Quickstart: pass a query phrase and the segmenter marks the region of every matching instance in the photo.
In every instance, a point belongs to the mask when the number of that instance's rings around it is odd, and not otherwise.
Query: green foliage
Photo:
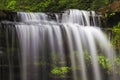
[[[91,6],[91,9],[95,9],[96,10],[101,7],[103,7],[109,4],[110,3],[109,0],[93,0],[93,2]]]
[[[110,71],[111,67],[109,59],[102,55],[98,55],[97,59],[99,64],[100,64],[102,68],[107,70]],[[89,66],[90,65],[92,56],[90,54],[90,52],[89,54],[86,50],[84,54],[85,58],[86,63],[87,61],[87,66]]]
[[[98,57],[98,61],[101,66],[105,69],[109,71],[111,70],[112,65],[110,64],[110,60],[104,56],[103,55],[99,55]]]
[[[113,44],[115,48],[119,48],[120,50],[120,21],[117,25],[113,26],[113,30],[112,28],[114,35],[112,40],[112,44]]]
[[[51,1],[52,0],[45,0],[47,1],[43,1],[38,3],[33,3],[33,5],[31,7],[30,11],[44,11],[49,5]]]
[[[65,78],[67,73],[70,71],[70,68],[66,66],[62,66],[64,67],[54,67],[51,71],[52,74],[57,76],[61,78]]]
[[[9,2],[7,6],[7,9],[15,10],[16,2],[17,1],[13,0]]]
[[[108,18],[115,15],[117,13],[113,12],[111,13],[105,13],[104,16],[106,18]]]
[[[37,11],[52,12],[57,12],[62,11],[68,9],[77,9],[90,10],[92,9],[93,10],[97,9],[101,7],[110,3],[110,1],[108,0],[26,0],[22,1],[18,0],[1,0],[0,7],[2,9],[12,10],[17,11]]]
[[[113,65],[114,67],[114,72],[119,75],[120,75],[120,56],[114,57],[113,62],[115,64],[112,64],[108,58],[101,54],[100,53],[97,57],[98,62],[102,69],[106,70],[109,75],[112,71],[113,69]],[[86,50],[84,54],[85,58],[85,60],[88,68],[92,63],[91,62],[91,56]]]

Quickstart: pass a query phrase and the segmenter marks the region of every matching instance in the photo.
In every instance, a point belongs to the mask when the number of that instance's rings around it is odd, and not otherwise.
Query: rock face
[[[103,26],[106,27],[111,27],[118,24],[119,21],[120,23],[120,1],[114,1],[113,3],[109,4],[109,5],[99,9],[98,12],[100,12],[102,16]]]
[[[108,27],[111,27],[118,24],[120,21],[120,12],[115,12],[114,15],[108,16],[107,19],[106,23]]]
[[[109,4],[109,5],[99,9],[98,11],[102,13],[103,14],[107,13],[120,12],[120,1],[114,1],[113,3]]]
[[[8,21],[14,21],[16,17],[16,12],[11,11],[7,10],[0,10],[0,21],[5,21],[3,20]]]

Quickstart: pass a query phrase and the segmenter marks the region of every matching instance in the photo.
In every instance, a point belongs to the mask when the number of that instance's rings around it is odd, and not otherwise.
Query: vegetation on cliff
[[[54,12],[58,12],[64,10],[73,8],[77,9],[92,10],[96,10],[101,7],[105,6],[113,2],[114,1],[116,0],[1,0],[0,5],[0,9],[8,10],[21,11],[44,11],[45,13],[45,11],[49,12],[47,11]]]

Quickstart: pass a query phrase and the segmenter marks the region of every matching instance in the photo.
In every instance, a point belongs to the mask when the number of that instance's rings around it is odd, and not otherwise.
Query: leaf
[[[16,1],[12,0],[14,1],[10,1],[7,6],[8,9],[10,9],[14,10],[15,9]]]

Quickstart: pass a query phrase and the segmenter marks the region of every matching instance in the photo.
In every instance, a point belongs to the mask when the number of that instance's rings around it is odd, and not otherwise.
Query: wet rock
[[[0,10],[0,21],[15,21],[16,17],[16,12],[11,11],[7,10]]]

